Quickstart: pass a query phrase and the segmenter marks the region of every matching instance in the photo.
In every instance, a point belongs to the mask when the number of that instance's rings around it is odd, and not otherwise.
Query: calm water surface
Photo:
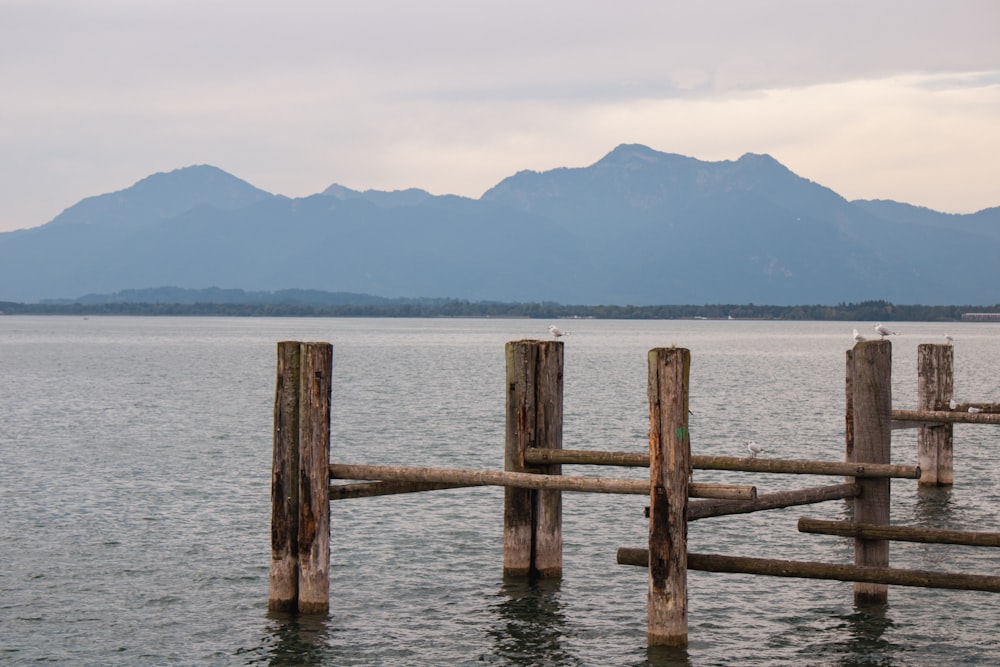
[[[460,320],[0,317],[0,664],[149,665],[976,665],[994,663],[999,652],[1000,595],[891,587],[887,607],[856,609],[851,584],[690,572],[690,647],[685,651],[647,650],[645,642],[646,571],[614,564],[616,548],[646,544],[645,497],[564,494],[564,578],[537,584],[502,580],[502,489],[465,489],[337,502],[332,505],[331,614],[319,619],[269,614],[266,609],[269,556],[269,489],[276,341],[326,340],[334,344],[333,455],[337,462],[500,469],[503,457],[505,341],[546,336],[548,322],[535,320]],[[784,323],[737,321],[578,321],[559,323],[571,333],[565,340],[565,447],[643,451],[647,446],[646,351],[674,344],[692,349],[691,430],[694,453],[741,455],[750,437],[767,446],[770,457],[842,460],[844,355],[853,327],[868,331],[872,323]],[[955,431],[956,485],[952,490],[919,491],[913,481],[893,481],[893,523],[998,531],[1000,429],[960,424]],[[797,517],[844,518],[847,507],[840,502],[691,523],[689,540],[694,551],[851,562],[854,547],[845,539],[796,533]],[[1000,401],[1000,326],[987,324],[902,323],[893,344],[894,405],[912,409],[916,403],[916,345],[955,335],[956,397],[961,401]],[[890,558],[896,566],[996,574],[1000,569],[996,550],[895,543]],[[834,480],[698,471],[697,481],[755,483],[761,493]],[[915,433],[893,434],[893,462],[915,464]],[[609,475],[644,478],[644,471],[614,469]]]

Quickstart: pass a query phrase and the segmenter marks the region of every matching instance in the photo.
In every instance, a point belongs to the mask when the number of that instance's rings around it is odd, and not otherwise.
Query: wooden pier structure
[[[845,461],[783,460],[692,455],[688,428],[691,351],[683,348],[656,348],[648,352],[649,452],[563,450],[563,342],[523,340],[506,343],[506,432],[503,470],[351,465],[330,462],[330,405],[333,349],[329,343],[278,342],[272,483],[272,551],[268,608],[274,611],[329,613],[330,502],[334,500],[475,486],[504,486],[504,577],[559,577],[562,573],[562,492],[649,494],[649,540],[644,548],[618,548],[617,563],[648,568],[647,644],[686,647],[688,640],[687,571],[691,570],[853,581],[856,605],[885,604],[889,584],[1000,592],[999,576],[906,570],[889,567],[889,542],[895,540],[1000,547],[1000,533],[941,530],[889,525],[890,478],[916,479],[922,485],[952,485],[952,423],[1000,424],[1000,404],[951,404],[953,349],[945,345],[920,345],[918,367],[918,411],[893,410],[891,390],[891,343],[886,340],[862,341],[846,353]],[[854,564],[822,563],[690,553],[687,549],[688,521],[822,502],[842,499],[853,503],[852,521],[798,520],[799,532],[854,538]],[[695,469],[844,476],[844,482],[759,495],[754,485],[702,484],[691,479]],[[919,427],[917,467],[890,464],[892,429]],[[562,475],[562,467],[575,464],[649,468],[649,480]]]

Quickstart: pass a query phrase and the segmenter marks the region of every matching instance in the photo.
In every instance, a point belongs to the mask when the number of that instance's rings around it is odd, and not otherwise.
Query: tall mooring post
[[[277,372],[275,400],[272,481],[271,563],[269,579],[269,610],[316,614],[329,612],[329,579],[330,513],[329,490],[330,407],[332,381],[332,346],[328,343],[304,343],[284,340],[277,345]]]
[[[648,353],[648,391],[650,415],[649,449],[650,455],[650,487],[648,617],[647,644],[682,647],[688,644],[687,581],[687,527],[688,487],[692,469],[688,423],[689,408],[688,397],[690,365],[690,351],[682,348],[656,348]]]
[[[846,396],[845,407],[845,461],[850,462],[854,461],[854,430],[853,397],[853,375],[854,353],[854,349],[848,349],[846,355],[846,369],[845,392]],[[855,480],[853,476],[845,479],[845,483],[853,483]]]
[[[506,433],[504,469],[509,472],[524,472],[554,475],[562,474],[560,464],[527,465],[524,458],[526,448],[562,449],[563,395],[563,343],[559,341],[520,340],[508,342],[505,347],[507,380],[506,409]],[[561,490],[515,488],[507,486],[505,490],[503,576],[559,577],[562,573]]]
[[[949,345],[919,344],[918,349],[918,411],[935,411],[948,410],[953,393],[953,347]],[[953,423],[922,424],[918,431],[918,464],[921,470],[920,485],[925,486],[950,485],[954,483],[953,464]]]
[[[878,463],[891,463],[891,426],[892,410],[891,387],[891,342],[883,340],[858,342],[848,357],[849,368],[850,404],[853,415],[853,457],[849,462]],[[856,482],[861,493],[854,499],[854,522],[888,526],[890,506],[890,478],[857,478]],[[855,566],[889,567],[889,540],[855,538]],[[887,602],[887,584],[856,582],[854,590],[855,605],[883,604]]]

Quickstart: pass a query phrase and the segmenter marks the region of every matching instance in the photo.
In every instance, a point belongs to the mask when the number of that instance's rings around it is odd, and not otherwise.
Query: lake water
[[[267,612],[272,421],[277,340],[325,340],[334,344],[332,457],[336,462],[501,469],[504,437],[504,343],[547,336],[547,321],[454,319],[81,318],[0,316],[0,664],[166,665],[982,665],[1000,656],[1000,595],[891,586],[887,607],[855,609],[851,583],[689,572],[690,645],[687,650],[646,650],[646,570],[614,563],[617,547],[646,545],[645,497],[564,494],[564,575],[561,581],[532,584],[502,579],[502,488],[462,489],[335,502],[332,506],[331,611],[327,618],[300,618]],[[647,448],[646,351],[674,344],[692,349],[690,430],[694,454],[743,455],[751,437],[767,447],[767,457],[843,460],[844,364],[853,326],[870,332],[872,323],[565,320],[565,447],[643,451]],[[998,531],[1000,429],[961,424],[955,428],[955,487],[920,491],[913,480],[893,481],[892,523]],[[692,551],[852,563],[851,541],[796,532],[798,517],[843,518],[846,503],[840,502],[693,522],[688,537]],[[955,336],[956,398],[960,401],[1000,401],[1000,327],[994,324],[899,323],[893,342],[894,406],[916,407],[916,344]],[[893,566],[994,574],[1000,572],[998,550],[893,543]],[[761,493],[837,481],[831,478],[696,471],[695,481],[755,483]],[[915,432],[893,433],[893,463],[916,464]],[[645,478],[645,470],[611,469],[610,476]],[[599,474],[589,467],[563,473]]]

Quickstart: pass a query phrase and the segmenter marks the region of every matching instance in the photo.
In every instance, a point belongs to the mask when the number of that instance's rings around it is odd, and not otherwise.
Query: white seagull
[[[559,338],[566,334],[555,325],[549,325],[548,329],[550,333],[554,338]]]
[[[751,458],[755,458],[758,453],[765,451],[765,448],[760,445],[753,440],[750,440],[747,445],[747,448],[751,454]]]
[[[980,408],[972,406],[971,405],[968,409],[969,414],[970,413],[979,413],[983,411]]]
[[[888,335],[899,335],[895,332],[890,330],[886,327],[880,322],[877,322],[874,327],[876,332],[883,338]]]
[[[958,404],[957,403],[955,399],[951,399],[949,402],[949,407],[952,411],[956,409]]]
[[[945,340],[947,345],[952,345],[954,341],[953,337],[946,333],[944,335]]]
[[[853,329],[853,338],[855,342],[861,342],[866,340],[866,338],[858,332],[857,328]]]

